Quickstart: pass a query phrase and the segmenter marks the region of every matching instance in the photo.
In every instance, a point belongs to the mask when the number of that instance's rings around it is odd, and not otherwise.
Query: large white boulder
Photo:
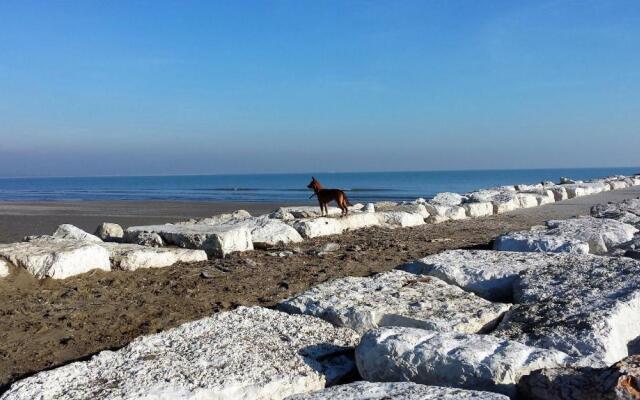
[[[426,209],[429,214],[427,221],[434,223],[444,222],[450,220],[457,220],[466,219],[467,215],[465,209],[461,206],[450,206],[435,204],[431,204],[429,203],[425,205]]]
[[[110,258],[113,269],[117,269],[131,271],[143,268],[159,268],[171,266],[179,262],[186,263],[206,261],[208,256],[204,250],[194,250],[171,247],[148,247],[135,244],[130,244],[110,243],[106,242],[99,245],[109,251]]]
[[[114,223],[110,223],[104,222],[97,227],[95,234],[95,236],[99,237],[101,240],[109,242],[119,242],[123,240],[124,235],[124,231],[122,227],[118,224]]]
[[[606,257],[587,255],[566,255],[557,261],[526,270],[514,285],[514,299],[518,304],[513,307],[493,334],[533,346],[559,350],[581,359],[580,364],[590,366],[607,366],[629,355],[629,345],[640,336],[640,318],[634,317],[640,313],[640,262],[622,257]]]
[[[495,250],[510,251],[526,251],[567,252],[583,254],[589,253],[596,254],[605,254],[612,248],[622,243],[629,241],[638,230],[634,226],[610,219],[589,217],[580,217],[566,220],[551,220],[546,222],[548,229],[533,229],[529,231],[515,232],[499,236],[495,241],[494,246]]]
[[[196,219],[192,219],[185,221],[174,223],[177,225],[181,225],[185,224],[187,225],[194,224],[217,225],[227,224],[226,223],[240,220],[244,220],[252,217],[248,211],[244,210],[237,210],[231,213],[225,213],[204,218]]]
[[[465,199],[465,197],[457,193],[447,192],[442,192],[444,193],[439,193],[430,200],[429,203],[434,204],[448,206],[458,206],[462,204]]]
[[[499,214],[520,208],[520,202],[515,192],[507,190],[488,190],[482,190],[468,194],[469,202],[492,202],[494,209],[494,214]]]
[[[376,213],[381,225],[392,227],[407,227],[423,225],[425,224],[425,217],[421,214],[402,211],[383,211]]]
[[[399,326],[420,327],[426,329],[475,333],[491,328],[509,307],[505,304],[492,303],[436,278],[430,277],[421,277],[402,271],[392,271],[368,277],[348,277],[324,283],[279,304],[279,308],[287,312],[312,315],[326,320],[338,326],[345,326],[361,332],[381,326]]]
[[[496,393],[441,387],[416,384],[411,382],[373,382],[359,381],[348,384],[334,386],[320,391],[309,393],[290,396],[285,400],[508,400],[507,396]]]
[[[49,238],[43,238],[21,243],[0,244],[0,257],[8,261],[16,267],[23,268],[39,279],[47,278],[62,279],[96,269],[110,271],[109,253],[97,243],[85,241]]]
[[[570,357],[562,352],[531,347],[517,342],[501,339],[488,335],[449,333],[411,328],[387,327],[366,332],[356,350],[356,360],[359,372],[364,379],[370,381],[409,381],[422,384],[488,391],[502,393],[512,397],[516,396],[516,385],[521,377],[537,369],[564,366],[570,361]]]
[[[7,276],[11,273],[10,272],[9,262],[6,261],[2,259],[0,259],[0,278],[2,278]]]
[[[347,230],[355,230],[375,226],[379,226],[381,223],[380,213],[377,212],[373,213],[359,213],[349,214],[344,217],[323,217],[293,221],[293,226],[303,237],[310,238],[340,234]]]
[[[460,287],[490,301],[512,302],[513,286],[520,273],[529,269],[535,268],[557,259],[558,255],[542,253],[525,254],[518,252],[495,251],[485,250],[449,250],[438,254],[431,255],[412,263],[401,266],[403,270],[416,274],[434,276],[446,282]]]
[[[607,182],[607,184],[610,186],[611,190],[615,190],[627,188],[629,185],[623,180],[612,180]]]
[[[319,206],[292,206],[288,207],[282,207],[275,211],[277,213],[285,216],[289,215],[295,219],[301,219],[319,217],[321,216],[321,212]],[[340,208],[332,206],[328,206],[327,211],[329,216],[340,216],[342,212]],[[363,210],[364,204],[356,204],[347,208],[350,212]]]
[[[547,187],[549,188],[547,189],[553,194],[555,202],[560,201],[567,200],[569,197],[566,188],[562,186],[558,185],[554,186]]]
[[[88,361],[78,362],[43,372],[14,383],[3,396],[3,400],[80,400],[101,398],[110,399],[264,399],[282,399],[290,395],[321,389],[351,372],[353,367],[352,361],[342,354],[357,343],[358,337],[353,331],[336,328],[321,320],[305,316],[292,316],[280,312],[257,307],[241,307],[233,311],[224,312],[153,335],[141,337],[118,351],[103,351]]]
[[[198,249],[206,251],[208,255],[216,257],[223,257],[232,252],[254,250],[250,230],[243,226],[214,225],[200,224],[166,224],[164,225],[136,226],[127,228],[125,237],[135,237],[142,232],[152,233],[156,233],[162,238],[165,243],[189,249]]]
[[[516,195],[520,204],[520,208],[527,208],[536,207],[539,205],[538,202],[538,195],[537,195],[533,193],[517,193]]]
[[[102,242],[102,239],[83,230],[70,224],[63,224],[58,226],[57,230],[53,234],[52,236],[59,239],[64,239],[75,240],[98,243]]]
[[[493,215],[493,204],[489,202],[475,202],[473,203],[466,203],[461,206],[465,209],[466,216],[470,218],[475,218],[489,216]]]
[[[521,184],[515,185],[515,190],[519,192],[530,192],[535,193],[543,189],[544,189],[544,185],[541,183],[532,185],[526,184]]]

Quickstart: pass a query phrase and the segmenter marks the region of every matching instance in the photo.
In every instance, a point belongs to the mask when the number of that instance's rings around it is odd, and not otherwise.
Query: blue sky
[[[0,1],[0,176],[167,174],[570,167],[640,165],[640,1],[625,1],[300,1]]]

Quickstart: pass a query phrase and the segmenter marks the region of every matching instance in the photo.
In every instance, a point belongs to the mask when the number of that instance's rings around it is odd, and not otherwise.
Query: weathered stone
[[[555,202],[560,201],[567,200],[569,197],[566,189],[562,186],[552,186],[548,187],[548,190],[552,192]]]
[[[179,225],[171,224],[159,225],[139,226],[129,227],[126,231],[128,235],[137,235],[141,232],[151,232],[156,233],[161,236],[164,242],[181,247],[191,249],[198,249],[206,251],[208,255],[216,257],[223,257],[232,252],[252,250],[253,246],[250,232],[246,227],[240,226],[236,227],[223,225],[189,224],[183,224]]]
[[[345,326],[361,332],[380,326],[408,326],[443,331],[451,331],[475,333],[492,328],[509,306],[505,304],[491,303],[459,288],[432,277],[421,277],[402,271],[392,271],[368,277],[347,277],[322,284],[281,303],[278,308],[287,312],[312,315],[326,320],[338,326]]]
[[[356,360],[359,372],[364,379],[370,381],[409,381],[422,384],[488,391],[502,393],[513,397],[516,393],[516,385],[521,377],[536,369],[564,366],[570,361],[570,357],[561,352],[536,348],[486,335],[437,332],[413,328],[387,327],[366,332],[356,350]]]
[[[154,232],[136,231],[125,231],[123,239],[124,242],[129,243],[136,244],[144,246],[153,247],[162,247],[165,245],[164,241],[161,236]]]
[[[2,278],[8,276],[10,273],[10,269],[9,265],[11,265],[6,261],[2,259],[0,259],[0,278]]]
[[[466,203],[461,206],[465,209],[466,217],[473,218],[489,216],[493,215],[493,204],[489,202],[476,202],[474,203]]]
[[[518,303],[509,312],[493,334],[534,346],[559,350],[580,358],[583,365],[604,366],[609,365],[628,355],[628,347],[633,340],[640,336],[640,319],[633,317],[640,312],[640,263],[632,259],[583,255],[562,255],[552,262],[524,271],[514,285],[514,300]]]
[[[429,217],[426,221],[433,222],[442,222],[442,220],[457,220],[466,219],[467,217],[465,209],[461,206],[449,206],[434,204],[426,204],[425,206],[428,213],[429,213]]]
[[[193,250],[171,247],[173,248],[165,247],[159,248],[149,247],[133,244],[105,243],[99,244],[109,251],[112,268],[131,271],[143,268],[159,268],[171,266],[179,262],[188,263],[207,260],[207,254],[202,250]]]
[[[403,212],[413,214],[417,214],[421,215],[423,219],[427,218],[430,215],[427,209],[425,204],[420,204],[411,202],[413,203],[403,203],[378,209],[376,207],[376,211],[380,213],[385,212]]]
[[[119,224],[111,223],[104,222],[97,227],[95,234],[95,236],[99,237],[101,240],[109,242],[119,242],[123,240],[124,234],[124,230]]]
[[[629,199],[618,203],[600,204],[592,207],[591,211],[591,215],[598,218],[603,218],[614,219],[621,222],[634,225],[637,227],[640,226],[640,199]]]
[[[189,225],[194,224],[217,225],[221,225],[232,221],[243,220],[251,217],[251,215],[248,211],[244,210],[237,210],[231,213],[226,213],[204,218],[196,219],[192,219],[185,221],[180,222],[176,222],[175,225]]]
[[[156,334],[138,338],[118,351],[104,351],[87,361],[74,363],[38,374],[14,383],[3,396],[3,400],[65,400],[106,398],[114,399],[282,399],[290,395],[321,389],[351,372],[353,367],[352,361],[344,353],[359,340],[353,331],[335,328],[321,320],[305,316],[292,316],[280,312],[257,307],[241,307],[233,311],[224,312]]]
[[[606,254],[612,248],[622,243],[629,241],[638,230],[633,226],[610,219],[587,217],[581,217],[565,220],[555,220],[547,221],[548,229],[533,229],[529,231],[515,232],[502,235],[495,240],[494,246],[495,250],[510,251],[521,251],[532,252],[536,251],[555,252],[567,252],[583,254],[589,253],[596,254]]]
[[[465,197],[457,193],[447,192],[442,193],[438,193],[435,197],[428,202],[434,204],[448,206],[458,206],[462,204],[465,199]]]
[[[566,189],[568,197],[571,198],[579,197],[598,193],[609,190],[609,185],[602,182],[584,182],[582,183],[571,184],[561,185]]]
[[[402,211],[384,211],[375,213],[378,217],[380,224],[391,227],[407,227],[423,225],[425,224],[425,218],[423,214],[413,213]]]
[[[364,213],[350,214],[344,217],[334,218],[321,217],[317,218],[298,220],[293,223],[293,227],[304,237],[311,238],[323,236],[340,234],[347,230],[354,230],[381,225],[379,214],[378,212],[375,213]]]
[[[527,208],[536,207],[538,206],[538,202],[537,195],[532,193],[517,193],[516,195],[520,204],[520,208]]]
[[[417,384],[410,382],[370,382],[361,381],[348,384],[336,386],[315,392],[290,396],[285,400],[508,400],[508,397],[496,393],[431,386]]]
[[[441,253],[429,256],[412,263],[401,266],[403,270],[416,274],[435,276],[450,284],[458,286],[467,291],[473,292],[481,297],[491,301],[511,302],[513,295],[513,285],[520,273],[529,269],[535,268],[557,259],[556,255],[542,253],[526,254],[515,252],[480,250],[450,250]]]
[[[611,189],[611,190],[615,190],[627,188],[629,186],[626,181],[620,180],[622,181],[613,180],[607,182]]]
[[[396,207],[400,204],[399,203],[391,201],[378,201],[380,202],[375,202],[374,204],[376,211],[379,211],[388,210],[392,208]]]
[[[293,206],[289,207],[282,207],[277,210],[278,212],[291,215],[296,219],[312,218],[321,216],[321,212],[319,206]],[[340,216],[342,212],[341,208],[331,206],[326,208],[329,216]],[[350,212],[362,210],[365,206],[361,204],[356,204],[353,206],[348,207]]]
[[[538,202],[538,205],[541,206],[547,204],[551,204],[555,202],[555,197],[554,193],[550,190],[549,190],[544,189],[543,193],[539,193],[536,197]]]
[[[525,398],[531,400],[599,399],[606,400],[628,400],[637,399],[640,395],[640,355],[628,357],[608,368],[594,368],[590,367],[574,368],[570,367],[535,370],[529,375],[522,378],[518,385],[519,393]]]
[[[544,189],[544,185],[541,183],[537,184],[531,185],[526,184],[522,184],[516,185],[515,186],[516,191],[521,192],[529,192],[536,193],[540,190]]]
[[[372,213],[376,211],[373,203],[367,203],[363,211],[368,213]]]
[[[98,237],[94,235],[88,233],[81,229],[69,224],[63,224],[58,226],[57,230],[53,234],[52,236],[59,239],[65,239],[99,243],[103,241]]]
[[[468,195],[469,202],[492,202],[494,209],[494,214],[499,214],[517,209],[520,207],[520,202],[515,192],[504,190],[480,190],[482,191],[473,192]]]
[[[48,239],[43,238],[21,243],[0,244],[0,256],[17,267],[25,269],[39,279],[47,278],[62,279],[75,275],[87,272],[94,269],[110,271],[109,253],[97,243],[85,241],[52,238]]]

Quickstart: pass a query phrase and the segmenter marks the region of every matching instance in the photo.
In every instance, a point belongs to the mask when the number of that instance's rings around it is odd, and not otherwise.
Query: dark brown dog
[[[325,189],[315,177],[312,177],[312,180],[307,187],[314,190],[314,195],[317,196],[321,210],[322,216],[328,216],[327,204],[332,201],[336,202],[338,206],[342,211],[341,215],[345,217],[348,213],[348,206],[352,206],[344,192],[338,189]]]

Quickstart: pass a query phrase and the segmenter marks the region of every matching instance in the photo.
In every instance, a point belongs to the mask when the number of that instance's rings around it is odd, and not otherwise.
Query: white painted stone
[[[340,385],[315,392],[291,396],[285,400],[508,400],[507,396],[496,393],[432,386],[422,385],[409,382],[372,382],[360,381],[344,385]]]
[[[124,231],[122,227],[118,224],[114,223],[110,223],[104,222],[98,226],[94,235],[104,241],[115,242],[123,241],[122,240],[124,236]]]
[[[292,316],[280,312],[257,307],[240,307],[234,311],[224,312],[156,334],[137,338],[132,343],[117,351],[103,351],[88,361],[78,362],[40,373],[17,382],[2,396],[3,400],[79,400],[103,398],[108,399],[174,399],[178,400],[199,399],[234,400],[239,399],[270,400],[282,399],[290,395],[321,389],[351,372],[353,367],[352,361],[340,353],[357,343],[358,337],[353,331],[335,328],[321,320],[305,316]]]
[[[148,247],[135,244],[130,244],[110,243],[106,242],[99,245],[109,251],[112,268],[117,269],[131,271],[143,268],[161,268],[170,266],[179,262],[186,263],[205,261],[207,260],[206,252],[202,250],[193,250],[171,247]]]
[[[457,193],[447,192],[439,193],[434,196],[435,197],[428,202],[435,205],[454,206],[458,206],[462,204],[465,199],[465,197]]]
[[[630,343],[640,336],[640,318],[635,317],[640,313],[640,262],[625,257],[606,257],[587,255],[563,255],[554,262],[528,270],[514,283],[514,300],[520,304],[515,305],[492,334],[518,341],[529,345],[559,350],[580,358],[579,364],[587,366],[607,366],[627,356]]]
[[[23,268],[39,279],[47,278],[62,279],[75,275],[87,272],[94,269],[110,271],[109,253],[97,243],[85,241],[49,238],[44,238],[20,243],[0,244],[0,256],[18,268]]]
[[[629,241],[638,230],[631,225],[610,219],[587,217],[581,217],[565,220],[555,220],[547,221],[548,229],[537,229],[529,231],[515,232],[499,236],[495,241],[494,249],[504,251],[521,251],[566,252],[584,254],[588,253],[597,254],[605,254],[612,248],[622,243]]]
[[[196,249],[205,250],[208,255],[216,257],[223,257],[233,252],[242,251],[253,250],[253,246],[250,231],[245,227],[241,226],[237,227],[220,225],[192,224],[167,224],[163,225],[136,226],[127,228],[126,232],[130,235],[135,236],[141,232],[151,232],[156,233],[162,237],[163,241],[168,244],[190,249]]]
[[[58,226],[57,230],[53,234],[52,236],[59,239],[79,240],[81,241],[94,242],[99,243],[103,241],[100,238],[70,224],[63,224]]]
[[[476,202],[474,203],[466,203],[461,206],[465,209],[466,216],[470,218],[475,218],[489,216],[493,215],[493,204],[489,202]]]
[[[530,347],[520,343],[501,339],[487,335],[438,332],[413,328],[387,327],[366,332],[356,350],[356,360],[359,372],[364,379],[370,381],[409,381],[422,384],[488,391],[502,393],[512,397],[516,396],[516,385],[520,378],[537,369],[564,366],[570,361],[570,357],[561,352]]]
[[[347,277],[322,284],[279,304],[280,309],[287,312],[311,315],[324,319],[338,326],[343,326],[362,332],[381,326],[400,326],[415,327],[443,331],[451,331],[475,333],[492,328],[505,311],[510,307],[506,304],[492,303],[436,278],[430,277],[418,277],[413,274],[397,270],[366,277]]]
[[[0,259],[0,278],[3,278],[9,275],[10,273],[10,271],[9,262],[6,261],[2,259]]]
[[[513,285],[520,273],[532,268],[537,268],[557,259],[556,255],[541,253],[525,254],[518,252],[495,251],[485,250],[451,250],[429,256],[412,263],[401,266],[401,269],[415,274],[428,275],[441,279],[449,284],[456,285],[467,291],[472,292],[481,297],[491,301],[497,301],[508,302],[512,301]]]
[[[406,211],[384,211],[382,212],[377,212],[376,215],[377,215],[381,225],[392,227],[407,227],[423,225],[425,224],[425,218],[423,214],[404,212]]]

